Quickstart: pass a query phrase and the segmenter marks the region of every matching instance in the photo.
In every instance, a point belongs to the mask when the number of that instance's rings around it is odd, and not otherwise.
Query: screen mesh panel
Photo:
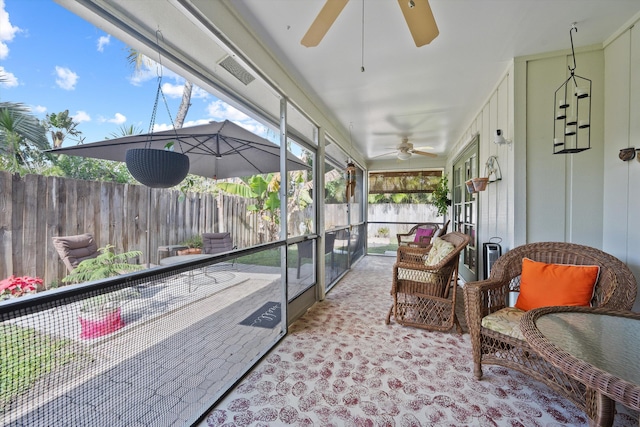
[[[207,409],[282,337],[286,328],[279,313],[283,293],[280,263],[280,247],[237,258],[208,259],[152,269],[96,282],[68,286],[0,302],[0,424],[15,426],[72,426],[85,425],[108,426],[163,426],[189,424]]]

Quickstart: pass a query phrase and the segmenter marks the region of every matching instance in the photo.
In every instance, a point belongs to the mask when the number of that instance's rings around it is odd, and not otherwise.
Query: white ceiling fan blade
[[[301,40],[301,44],[307,47],[313,47],[317,46],[326,34],[349,0],[326,0],[326,2]]]
[[[434,158],[438,157],[437,156],[437,154],[426,152],[416,150],[412,150],[413,155],[414,154],[423,155],[421,156],[426,156]]]
[[[440,34],[428,0],[397,0],[401,9],[417,48],[428,44]],[[412,3],[413,7],[410,6]]]
[[[396,150],[389,152],[372,157],[371,159],[374,159],[387,156],[396,155],[398,151]]]

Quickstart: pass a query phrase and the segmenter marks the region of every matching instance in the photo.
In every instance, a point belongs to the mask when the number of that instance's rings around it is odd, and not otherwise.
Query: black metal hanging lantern
[[[181,152],[172,151],[174,147],[173,143],[167,144],[164,150],[150,148],[153,137],[152,133],[156,115],[158,103],[161,95],[175,131],[175,127],[162,88],[162,70],[161,57],[159,53],[158,70],[158,86],[145,148],[136,148],[127,150],[125,160],[128,170],[135,179],[144,185],[153,188],[168,188],[179,184],[188,174],[190,165],[189,157]],[[156,35],[159,51],[159,38],[161,34],[158,29]],[[181,147],[180,142],[176,131],[176,140]]]
[[[570,76],[555,92],[554,101],[554,125],[553,154],[569,154],[578,153],[590,149],[591,109],[592,80],[575,75],[576,63],[572,35],[572,31],[578,31],[574,23],[570,31],[570,35],[573,63],[573,67],[569,66]]]

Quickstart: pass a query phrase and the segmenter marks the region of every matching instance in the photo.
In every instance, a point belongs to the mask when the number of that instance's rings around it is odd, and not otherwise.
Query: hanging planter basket
[[[473,178],[472,181],[474,188],[476,192],[483,191],[485,190],[489,179],[488,177],[480,177],[478,178]]]
[[[178,184],[185,178],[189,171],[189,160],[188,156],[182,153],[172,151],[146,148],[138,148],[134,149],[129,149],[126,153],[126,164],[129,171],[135,179],[144,185],[153,188],[167,188],[172,187]]]
[[[473,182],[474,181],[470,179],[470,180],[465,181],[466,188],[468,192],[472,194],[477,192],[475,189]]]

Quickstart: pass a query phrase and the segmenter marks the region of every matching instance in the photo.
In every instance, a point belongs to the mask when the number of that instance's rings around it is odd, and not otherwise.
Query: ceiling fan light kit
[[[397,158],[400,160],[408,160],[410,157],[411,159],[411,153],[410,153],[406,151],[399,151],[397,154]]]
[[[592,80],[575,75],[576,63],[572,36],[572,32],[578,30],[574,22],[570,30],[571,50],[571,56],[573,60],[573,68],[569,64],[570,77],[555,91],[554,102],[554,123],[553,154],[569,154],[578,153],[590,149],[591,98],[592,88]]]

